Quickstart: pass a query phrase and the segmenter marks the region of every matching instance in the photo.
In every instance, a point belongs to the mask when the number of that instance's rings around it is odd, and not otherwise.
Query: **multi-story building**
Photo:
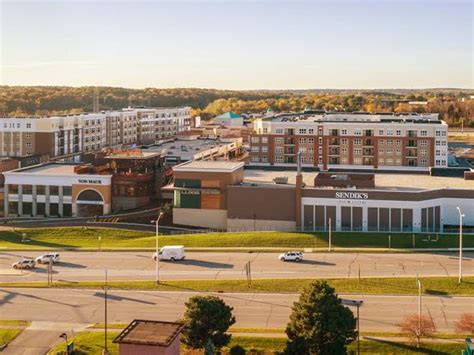
[[[332,169],[427,170],[431,167],[447,167],[447,124],[438,118],[438,114],[391,114],[306,112],[299,114],[282,114],[255,120],[254,126],[255,132],[251,137],[251,146],[250,159],[252,165],[274,165],[279,166],[296,165],[296,154],[302,152],[302,165],[308,167],[316,167],[323,170]]]
[[[162,108],[138,109],[130,108],[119,111],[109,111],[68,116],[57,116],[38,118],[0,118],[0,157],[13,157],[33,155],[37,154],[53,157],[97,151],[105,147],[126,147],[141,144],[149,144],[164,139],[173,137],[179,132],[188,130],[190,126],[190,107],[180,107],[176,108]]]
[[[77,116],[70,116],[68,117],[28,118],[0,118],[0,156],[13,157],[37,154],[41,155],[58,156],[81,152],[83,148],[82,143],[82,120]]]

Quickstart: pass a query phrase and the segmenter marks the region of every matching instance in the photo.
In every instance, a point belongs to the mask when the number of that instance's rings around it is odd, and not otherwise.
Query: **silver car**
[[[12,267],[15,269],[31,269],[35,268],[36,264],[34,260],[32,259],[23,259],[21,260],[16,262],[12,264]]]

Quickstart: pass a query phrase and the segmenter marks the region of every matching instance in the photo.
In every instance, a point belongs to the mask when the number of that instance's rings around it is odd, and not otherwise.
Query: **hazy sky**
[[[393,88],[454,87],[473,88],[473,37],[474,25],[473,0],[436,0],[414,1],[407,0],[285,1],[175,1],[171,2],[147,1],[132,2],[90,1],[29,2],[0,0],[0,83],[7,85],[102,85],[132,87],[202,87],[235,89],[324,88]]]

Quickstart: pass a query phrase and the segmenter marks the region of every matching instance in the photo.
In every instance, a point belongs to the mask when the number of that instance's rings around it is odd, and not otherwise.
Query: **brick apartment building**
[[[302,167],[315,167],[322,170],[337,169],[420,170],[427,170],[431,167],[447,167],[447,135],[448,125],[435,114],[401,114],[337,113],[313,111],[299,114],[280,114],[258,119],[254,123],[255,132],[251,137],[251,146],[250,159],[252,165],[296,166],[296,154],[302,152]]]

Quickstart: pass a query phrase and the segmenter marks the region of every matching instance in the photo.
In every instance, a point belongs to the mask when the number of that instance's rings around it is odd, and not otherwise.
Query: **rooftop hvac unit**
[[[288,177],[275,177],[273,180],[275,184],[287,184],[288,182]]]

